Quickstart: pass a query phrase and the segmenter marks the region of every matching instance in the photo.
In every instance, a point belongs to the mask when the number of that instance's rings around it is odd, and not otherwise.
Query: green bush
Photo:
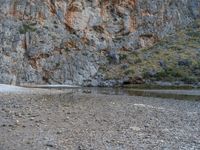
[[[196,37],[200,38],[200,32],[196,32],[192,31],[193,32],[188,32],[187,35],[192,37]]]
[[[28,32],[35,32],[36,30],[37,29],[33,27],[33,24],[23,24],[22,27],[21,26],[19,30],[20,34],[24,34]]]
[[[183,77],[181,80],[186,83],[188,84],[192,84],[198,82],[198,79],[196,77],[186,76],[187,77]]]
[[[149,74],[149,72],[148,71],[144,71],[143,76],[146,79],[150,79],[159,81],[163,80],[161,81],[176,81],[178,80],[190,82],[190,80],[193,81],[196,79],[192,78],[188,78],[188,76],[190,76],[188,71],[183,68],[179,68],[173,67],[175,68],[169,68],[163,69],[158,72],[154,75],[153,76]]]
[[[136,72],[132,69],[128,69],[123,73],[126,75],[132,75]]]
[[[126,60],[128,56],[126,55],[128,54],[119,54],[119,58],[122,62],[122,60]]]

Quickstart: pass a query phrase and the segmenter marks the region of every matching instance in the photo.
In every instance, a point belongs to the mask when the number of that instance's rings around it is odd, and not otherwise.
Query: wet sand
[[[77,92],[59,93],[53,93],[41,94],[37,93],[27,94],[0,94],[0,150],[69,150],[92,149],[96,150],[109,149],[107,150],[126,149],[185,149],[185,150],[200,149],[200,101],[194,101],[167,99],[147,97],[143,97],[120,95],[112,95],[96,94],[92,93],[86,94]]]

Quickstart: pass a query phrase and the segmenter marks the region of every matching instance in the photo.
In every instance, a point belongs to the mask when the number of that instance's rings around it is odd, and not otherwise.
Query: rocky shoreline
[[[170,99],[130,96],[91,94],[84,94],[76,91],[75,93],[67,94],[62,93],[58,94],[4,94],[0,94],[0,150],[10,150],[55,149],[63,150],[70,149],[74,150],[81,149],[134,149],[138,150],[143,149],[180,149],[191,150],[200,148],[199,137],[200,137],[199,130],[200,124],[199,115],[200,105],[199,101],[181,101]]]

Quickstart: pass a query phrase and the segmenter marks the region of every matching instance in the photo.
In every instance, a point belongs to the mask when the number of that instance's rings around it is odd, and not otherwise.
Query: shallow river
[[[200,90],[198,89],[183,90],[179,89],[175,90],[176,89],[167,89],[163,90],[157,89],[143,89],[125,88],[96,88],[92,87],[94,88],[76,88],[71,91],[75,92],[73,93],[78,92],[90,94],[100,94],[111,95],[115,95],[134,96],[151,97],[164,98],[168,98],[182,100],[200,100]],[[66,91],[65,90],[64,88],[56,88],[62,90]]]

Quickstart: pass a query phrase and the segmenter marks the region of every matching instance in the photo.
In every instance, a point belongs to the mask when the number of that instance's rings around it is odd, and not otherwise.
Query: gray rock
[[[60,0],[61,1],[39,1],[19,0],[14,2],[10,0],[0,0],[0,83],[19,84],[23,83],[54,84],[71,84],[86,85],[89,79],[91,85],[101,85],[113,85],[115,81],[95,80],[99,65],[106,64],[107,53],[114,63],[119,63],[119,54],[120,49],[125,48],[133,51],[141,48],[151,46],[163,37],[174,31],[179,27],[183,27],[189,24],[194,20],[200,17],[199,8],[200,4],[199,0],[185,1],[187,0],[158,0],[148,1],[144,0],[136,1],[109,1],[102,4],[98,1],[76,1],[72,2]]]

